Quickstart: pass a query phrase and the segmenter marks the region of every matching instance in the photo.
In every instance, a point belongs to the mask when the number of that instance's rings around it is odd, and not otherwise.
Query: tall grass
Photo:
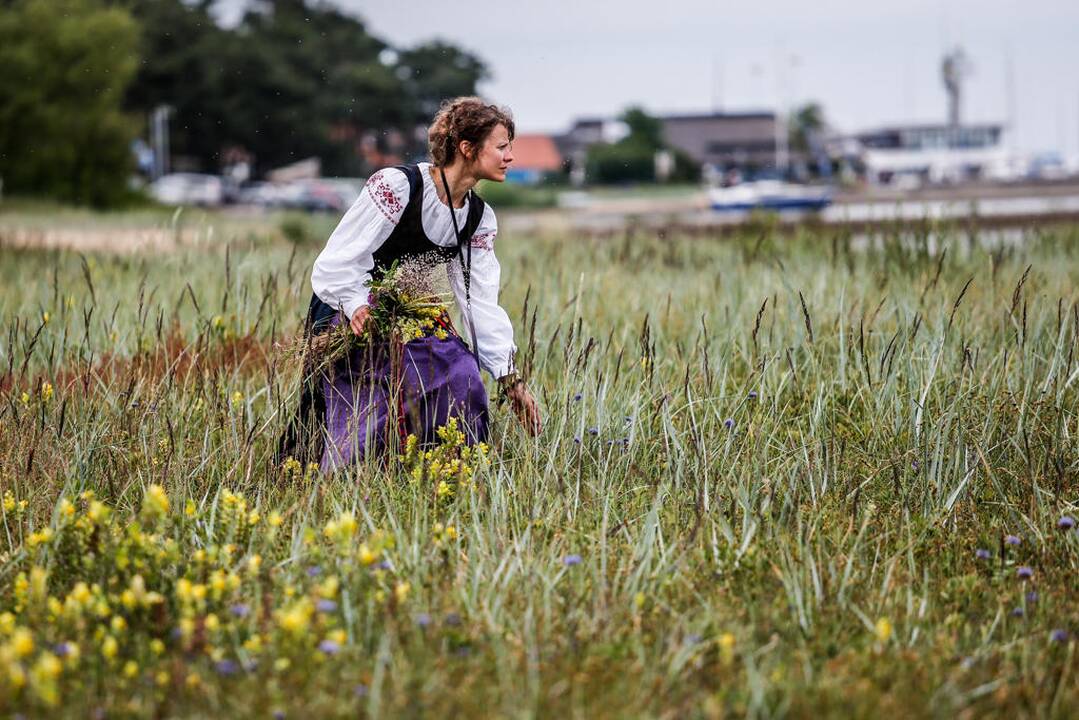
[[[138,659],[138,675],[127,679],[89,642],[80,665],[59,675],[58,701],[130,713],[333,714],[463,713],[512,716],[933,715],[969,711],[1064,717],[1079,700],[1075,654],[1079,615],[1074,599],[1079,537],[1058,523],[1079,514],[1079,247],[1076,229],[1031,230],[1016,238],[978,237],[947,227],[934,234],[699,238],[500,237],[504,305],[514,319],[521,364],[541,401],[546,427],[540,439],[525,437],[505,407],[494,407],[491,462],[448,503],[391,460],[373,459],[329,478],[282,470],[272,451],[295,397],[298,365],[283,348],[298,333],[315,249],[253,234],[166,253],[115,255],[4,249],[0,265],[0,488],[28,506],[4,513],[3,606],[18,605],[17,575],[37,564],[49,569],[48,592],[62,598],[76,580],[57,547],[27,548],[29,534],[64,522],[56,502],[92,490],[122,525],[139,521],[176,541],[178,557],[160,568],[163,589],[200,572],[190,553],[218,547],[227,491],[243,494],[247,508],[283,516],[279,534],[255,527],[236,551],[236,562],[257,551],[274,573],[220,601],[223,608],[246,597],[269,637],[283,609],[333,571],[343,579],[336,611],[348,641],[333,655],[281,645],[243,672],[222,672],[221,658],[247,658],[242,642],[254,619],[203,649],[132,617],[118,656]],[[373,586],[353,549],[318,538],[343,512],[357,518],[357,541],[384,533],[386,566]],[[165,488],[175,518],[157,527],[147,519],[145,493],[151,483]],[[30,684],[4,693],[5,709],[45,712],[48,704]],[[169,641],[162,659],[151,659],[142,646],[156,632]],[[165,619],[177,623],[181,602],[169,595]],[[275,652],[293,658],[287,670],[274,663]],[[152,680],[167,668],[166,695]]]

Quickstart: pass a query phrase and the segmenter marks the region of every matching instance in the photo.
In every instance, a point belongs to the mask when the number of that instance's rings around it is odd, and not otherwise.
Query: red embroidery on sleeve
[[[398,220],[403,209],[402,204],[385,178],[384,171],[380,170],[373,174],[368,180],[365,186],[372,200],[385,217],[395,224]]]
[[[482,249],[489,250],[493,249],[496,232],[488,232],[484,233],[478,233],[472,236],[470,246],[475,249]]]

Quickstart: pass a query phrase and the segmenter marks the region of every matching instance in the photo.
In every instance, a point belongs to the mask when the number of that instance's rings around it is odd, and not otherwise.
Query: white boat
[[[776,180],[759,180],[741,183],[727,187],[714,187],[709,190],[709,198],[712,209],[722,212],[735,211],[745,212],[759,209],[779,211],[790,210],[819,211],[831,204],[833,189],[828,186],[815,186],[794,184]]]

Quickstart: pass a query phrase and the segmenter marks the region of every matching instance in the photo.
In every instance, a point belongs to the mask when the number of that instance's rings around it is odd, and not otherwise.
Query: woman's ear
[[[458,148],[459,154],[468,161],[470,162],[474,160],[474,145],[469,141],[463,140],[459,143]]]

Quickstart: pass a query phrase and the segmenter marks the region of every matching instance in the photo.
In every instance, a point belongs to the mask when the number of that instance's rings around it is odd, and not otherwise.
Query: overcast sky
[[[965,120],[1015,123],[1014,146],[1021,151],[1060,150],[1072,156],[1079,148],[1079,0],[747,0],[741,3],[724,0],[546,0],[331,0],[362,18],[371,32],[393,45],[404,46],[439,37],[467,48],[485,60],[495,77],[480,90],[491,99],[512,108],[521,131],[562,131],[578,116],[611,116],[632,102],[658,113],[754,110],[818,100],[833,124],[844,131],[912,121],[944,121],[947,99],[939,75],[943,50],[961,44],[972,62],[963,105]],[[223,14],[234,16],[245,0],[221,0]]]

